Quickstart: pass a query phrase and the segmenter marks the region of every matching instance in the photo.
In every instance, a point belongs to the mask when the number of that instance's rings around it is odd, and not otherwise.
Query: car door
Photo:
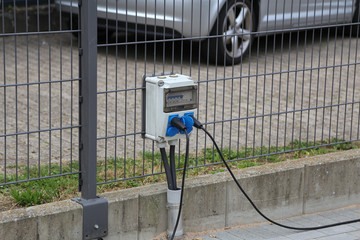
[[[259,25],[258,27],[260,31],[279,29],[287,29],[319,25],[325,25],[346,22],[351,22],[353,14],[355,10],[355,0],[261,0],[260,5]]]
[[[329,14],[332,0],[300,0],[298,1],[299,7],[298,5],[299,11],[299,17],[297,22],[294,22],[294,27],[304,27],[318,25],[329,22]],[[340,0],[336,0],[334,1],[338,1]]]
[[[300,13],[299,24],[294,26],[301,27],[317,25],[325,25],[339,23],[347,22],[351,22],[355,6],[355,0],[301,0],[300,5]]]
[[[333,24],[338,23],[351,22],[355,11],[356,1],[357,0],[327,0],[329,7],[329,22]]]
[[[303,16],[299,10],[305,6],[309,2],[317,1],[315,0],[261,0],[260,5],[259,26],[259,30],[262,31],[280,29],[289,29],[295,26],[299,26],[301,22],[300,21]],[[317,0],[320,1],[324,0]]]

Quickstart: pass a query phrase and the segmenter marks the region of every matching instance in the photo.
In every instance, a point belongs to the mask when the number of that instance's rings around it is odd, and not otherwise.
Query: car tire
[[[359,8],[359,4],[360,0],[357,0],[355,7],[356,7],[352,22],[353,23],[358,23],[357,25],[353,25],[349,27],[347,27],[347,31],[348,35],[350,35],[354,37],[357,37],[360,33],[360,23]]]
[[[210,34],[212,36],[217,36],[221,35],[224,37],[212,37],[206,40],[206,47],[203,48],[203,55],[206,55],[212,63],[230,65],[240,63],[247,54],[251,46],[251,44],[254,38],[254,35],[249,33],[256,31],[256,16],[254,7],[249,0],[232,0],[225,4],[222,8]]]

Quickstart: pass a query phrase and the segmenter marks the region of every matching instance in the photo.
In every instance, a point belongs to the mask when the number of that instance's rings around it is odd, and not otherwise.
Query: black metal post
[[[79,0],[83,2],[80,6],[81,24],[80,57],[81,70],[80,93],[80,118],[81,122],[80,135],[80,151],[81,173],[81,186],[82,198],[87,199],[96,198],[96,156],[97,146],[96,142],[97,136],[97,29],[96,6],[96,0]]]
[[[99,238],[107,235],[108,227],[108,204],[107,200],[96,195],[97,181],[97,88],[97,0],[79,0],[79,14],[81,33],[79,34],[80,40],[79,52],[80,82],[80,91],[79,95],[80,111],[80,144],[79,148],[80,168],[79,185],[81,193],[81,198],[72,199],[83,206],[83,239],[90,239]]]

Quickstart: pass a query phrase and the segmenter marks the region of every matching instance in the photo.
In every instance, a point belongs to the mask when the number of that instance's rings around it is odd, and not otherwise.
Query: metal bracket
[[[98,197],[94,199],[73,198],[72,200],[82,205],[83,207],[83,240],[97,239],[103,237],[105,237],[108,233],[108,201],[104,198]]]

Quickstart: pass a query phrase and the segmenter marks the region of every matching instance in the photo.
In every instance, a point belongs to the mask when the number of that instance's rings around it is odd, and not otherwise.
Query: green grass
[[[233,160],[247,158],[243,160],[229,162],[230,168],[244,168],[283,161],[291,159],[295,159],[358,148],[360,144],[359,142],[349,143],[343,143],[322,147],[313,147],[315,146],[342,141],[341,139],[332,139],[332,141],[315,142],[309,143],[296,141],[284,147],[261,147],[241,149],[237,152],[236,149],[223,148],[222,152],[226,160]],[[76,175],[70,175],[20,183],[11,185],[0,186],[0,195],[13,201],[19,206],[29,206],[72,198],[80,195],[78,191],[78,176]],[[103,182],[126,178],[130,178],[134,176],[142,176],[163,171],[160,152],[144,152],[137,159],[129,158],[111,158],[104,161],[98,161],[97,168],[97,182]],[[68,163],[47,165],[27,167],[23,165],[18,166],[18,174],[7,174],[6,179],[7,182],[17,181],[46,176],[70,173],[71,171],[75,172],[79,170],[78,162],[73,164]],[[164,174],[150,176],[137,178],[118,182],[99,185],[98,190],[99,193],[112,190],[131,188],[154,183],[167,181]],[[207,148],[197,155],[190,153],[189,162],[189,166],[192,167],[205,164],[221,162],[220,156],[214,148]],[[215,174],[226,170],[223,164],[192,168],[187,171],[187,177],[193,177],[206,174]],[[185,160],[185,154],[176,154],[176,160],[178,168],[183,168]],[[5,179],[4,175],[0,175],[0,182],[3,183]],[[295,151],[291,150],[301,148],[310,148],[305,150]],[[180,180],[182,173],[180,170],[177,175]],[[13,166],[8,166],[8,169],[15,170]],[[259,155],[274,154],[262,157]],[[287,153],[276,154],[274,153],[285,152]]]
[[[30,206],[55,201],[61,199],[65,199],[69,197],[77,195],[78,185],[78,179],[77,175],[69,175],[69,176],[49,178],[35,181],[30,181],[12,185],[2,186],[0,188],[0,194],[11,197],[19,206]],[[40,167],[40,170],[36,165],[29,168],[23,166],[19,166],[19,175],[11,174],[7,176],[7,182],[17,181],[40,177],[45,177],[50,175],[57,175],[61,173],[70,173],[71,171],[70,164],[66,164],[61,166],[58,164],[52,164],[51,167],[45,165]],[[73,171],[77,171],[78,169],[77,163],[73,163]],[[4,183],[4,176],[0,174],[0,178]]]

